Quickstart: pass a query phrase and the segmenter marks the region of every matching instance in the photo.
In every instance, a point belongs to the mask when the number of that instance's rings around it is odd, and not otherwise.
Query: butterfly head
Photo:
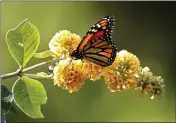
[[[77,50],[76,50],[72,52],[71,57],[75,59],[83,59],[83,52],[81,52]]]

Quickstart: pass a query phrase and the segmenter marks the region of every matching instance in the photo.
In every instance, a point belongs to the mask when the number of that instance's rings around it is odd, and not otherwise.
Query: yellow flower
[[[103,74],[105,81],[105,82],[110,90],[113,92],[119,92],[120,90],[120,92],[126,89],[127,87],[127,86],[123,79],[123,78],[122,74],[121,76],[119,72],[113,70],[109,70],[109,71],[103,73]]]
[[[161,77],[153,76],[152,73],[148,67],[143,68],[140,66],[140,62],[138,58],[134,55],[126,50],[122,50],[116,54],[116,56],[115,60],[113,64],[107,67],[103,67],[88,61],[84,60],[75,60],[69,55],[76,49],[79,44],[81,40],[80,36],[70,32],[71,31],[64,30],[57,33],[56,33],[49,43],[49,47],[51,52],[53,52],[53,57],[60,60],[59,62],[56,62],[56,67],[55,65],[53,73],[54,75],[54,84],[57,85],[63,89],[64,89],[71,93],[77,91],[81,89],[83,85],[85,80],[88,79],[95,81],[101,79],[102,75],[104,78],[105,82],[109,89],[113,92],[121,92],[129,88],[134,87],[140,88],[141,92],[141,95],[143,95],[144,91],[151,96],[151,100],[155,96],[160,97],[163,95],[164,89],[164,85],[162,84],[164,80]]]
[[[123,50],[117,53],[117,56],[114,62],[110,67],[111,68],[116,69],[121,72],[129,73],[133,73],[136,72],[140,64],[140,62],[138,58],[134,55],[132,53],[125,51],[127,50]]]
[[[89,79],[94,81],[97,80],[101,79],[102,73],[102,69],[104,68],[100,66],[93,63],[87,62],[89,61],[84,61],[83,64],[82,68],[85,72],[89,78]]]
[[[70,55],[73,51],[74,50],[76,49],[78,45],[81,40],[80,36],[75,34],[76,33],[71,33],[70,31],[65,30],[61,31],[58,33],[56,33],[54,37],[53,37],[49,43],[49,47],[51,51],[56,55],[52,57],[57,57],[61,59],[65,59],[70,57]]]
[[[114,62],[111,66],[108,67],[103,69],[103,76],[105,77],[105,81],[108,86],[113,92],[122,91],[126,89],[134,86],[136,82],[136,77],[134,75],[137,71],[139,67],[139,63],[140,65],[138,58],[134,55],[130,53],[125,50],[123,50],[118,53],[117,52],[117,56]]]
[[[125,79],[126,87],[129,88],[135,86],[136,82],[136,79],[134,75],[132,74],[128,74],[130,75],[127,75]]]
[[[85,80],[86,80],[87,76],[86,78],[85,72],[81,69],[82,67],[82,62],[79,60],[72,60],[70,63],[70,59],[65,59],[67,60],[61,60],[58,65],[54,69],[54,83],[58,85],[60,87],[64,89],[69,91],[70,93],[78,91],[83,85]]]

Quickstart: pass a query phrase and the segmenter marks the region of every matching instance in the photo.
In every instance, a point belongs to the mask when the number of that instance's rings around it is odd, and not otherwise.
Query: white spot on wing
[[[95,25],[99,28],[102,26],[99,24]]]

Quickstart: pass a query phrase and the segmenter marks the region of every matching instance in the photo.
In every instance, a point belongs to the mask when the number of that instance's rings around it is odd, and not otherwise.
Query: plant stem
[[[24,73],[29,71],[40,66],[42,66],[46,64],[52,63],[56,60],[50,60],[48,61],[39,63],[34,65],[27,68],[25,68],[20,72]]]
[[[15,72],[10,73],[2,75],[1,76],[1,80],[13,77],[18,76],[19,76],[24,73],[29,71],[40,66],[41,66],[51,63],[55,62],[57,60],[51,60],[43,62],[42,62],[34,65],[27,68],[21,69],[23,70],[18,70]]]
[[[15,71],[17,72],[8,73],[8,74],[1,75],[1,80],[9,78],[14,77],[19,75],[19,71]]]

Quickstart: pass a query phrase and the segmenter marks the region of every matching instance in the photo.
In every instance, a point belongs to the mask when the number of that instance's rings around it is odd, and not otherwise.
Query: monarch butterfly
[[[71,57],[75,59],[83,59],[91,62],[95,64],[99,65],[103,67],[106,67],[112,64],[114,61],[116,57],[117,48],[113,41],[112,40],[112,32],[114,27],[115,21],[115,20],[114,16],[106,16],[93,25],[83,38],[78,46],[76,50],[71,53]]]

